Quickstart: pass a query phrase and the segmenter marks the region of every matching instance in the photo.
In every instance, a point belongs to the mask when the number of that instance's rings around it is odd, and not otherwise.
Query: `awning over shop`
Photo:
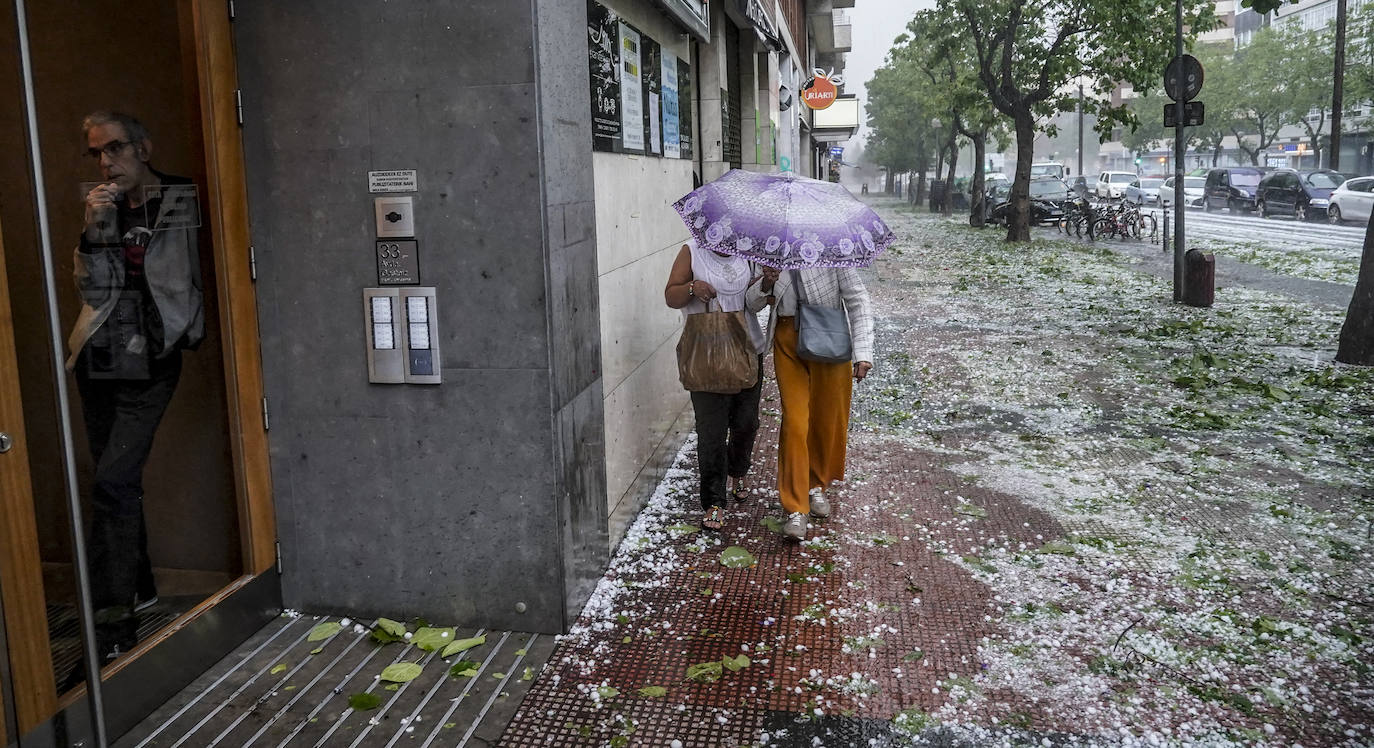
[[[774,20],[762,0],[733,0],[732,9],[753,28],[761,41],[772,50],[781,52],[785,50],[786,46]]]
[[[705,0],[653,0],[662,12],[674,20],[698,40],[706,43],[710,43],[710,24],[709,3]]]
[[[856,97],[851,94],[839,96],[828,108],[813,111],[811,138],[817,142],[838,142],[847,140],[852,137],[859,124],[859,104]]]

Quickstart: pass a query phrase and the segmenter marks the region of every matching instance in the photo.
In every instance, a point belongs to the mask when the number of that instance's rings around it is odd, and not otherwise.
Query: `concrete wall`
[[[577,612],[606,559],[600,363],[584,33],[567,34],[584,12],[579,5],[554,0],[423,3],[348,0],[335,2],[239,3],[236,25],[238,62],[247,121],[244,128],[266,385],[271,404],[273,477],[284,566],[283,593],[289,607],[543,631],[559,631]],[[376,285],[373,212],[366,171],[417,168],[416,227],[423,285],[436,286],[443,385],[372,385],[367,382],[361,288]]]
[[[690,422],[690,401],[678,382],[675,347],[681,327],[681,313],[665,306],[662,292],[674,259],[689,233],[670,204],[692,189],[694,160],[597,152],[592,158],[596,200],[595,211],[604,397],[605,401],[607,502],[610,515],[610,542],[617,542],[664,473]],[[644,1],[610,0],[602,3],[681,59],[691,59],[691,44],[681,30]],[[719,109],[709,99],[712,88],[702,89],[702,110]],[[702,138],[695,138],[694,148],[702,147]],[[702,119],[694,105],[694,122]]]

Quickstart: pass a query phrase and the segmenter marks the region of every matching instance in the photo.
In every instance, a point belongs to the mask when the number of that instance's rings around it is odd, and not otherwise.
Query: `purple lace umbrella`
[[[759,173],[734,169],[683,197],[673,205],[701,247],[726,254],[740,256],[768,266],[786,270],[813,267],[866,267],[895,240],[891,231],[875,212],[839,184],[807,178],[791,173]]]

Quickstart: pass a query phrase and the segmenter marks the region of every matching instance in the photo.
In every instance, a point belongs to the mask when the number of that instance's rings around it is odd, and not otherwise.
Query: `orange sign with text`
[[[838,93],[836,82],[822,71],[817,70],[815,75],[803,85],[801,93],[802,101],[809,107],[816,110],[826,109],[836,100]]]

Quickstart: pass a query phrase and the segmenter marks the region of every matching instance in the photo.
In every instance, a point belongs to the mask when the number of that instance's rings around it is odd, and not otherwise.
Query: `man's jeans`
[[[156,431],[175,390],[182,368],[180,351],[152,361],[149,380],[112,380],[90,379],[82,362],[78,361],[76,378],[83,404],[83,414],[95,468],[91,497],[92,517],[88,548],[93,602],[99,621],[127,631],[129,622],[135,622],[133,608],[140,584],[151,587],[151,566],[147,552],[147,533],[144,519],[142,475]]]

